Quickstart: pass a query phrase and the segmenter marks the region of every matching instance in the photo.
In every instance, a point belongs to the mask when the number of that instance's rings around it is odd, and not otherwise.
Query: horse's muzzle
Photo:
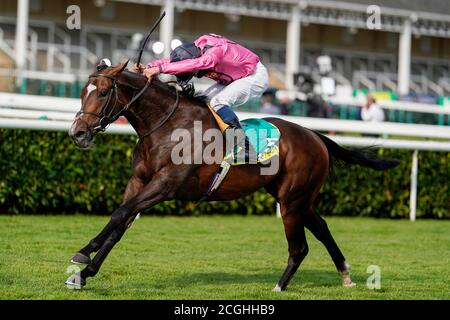
[[[93,139],[93,134],[91,130],[86,126],[82,125],[83,126],[77,126],[76,122],[75,122],[69,131],[69,135],[76,146],[85,149],[90,147]]]

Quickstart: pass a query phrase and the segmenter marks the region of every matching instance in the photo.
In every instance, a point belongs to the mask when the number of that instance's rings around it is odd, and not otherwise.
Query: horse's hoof
[[[283,291],[281,287],[277,284],[273,290],[271,291],[274,292],[282,292]]]
[[[344,262],[344,269],[345,270],[341,271],[342,285],[344,288],[348,288],[355,287],[356,285],[356,283],[352,282],[350,274],[351,266],[346,262]]]
[[[76,253],[69,262],[76,264],[88,265],[92,262],[91,261],[90,257],[85,255],[81,253]]]
[[[344,288],[348,288],[355,287],[356,285],[356,283],[352,282],[350,275],[351,274],[347,271],[348,272],[342,272],[341,277],[342,275],[342,285]]]
[[[82,289],[82,287],[86,285],[86,280],[81,277],[80,273],[77,273],[72,275],[66,280],[65,285],[70,289]]]
[[[352,282],[348,282],[350,283],[343,283],[343,287],[346,288],[351,288],[356,286],[356,283]]]

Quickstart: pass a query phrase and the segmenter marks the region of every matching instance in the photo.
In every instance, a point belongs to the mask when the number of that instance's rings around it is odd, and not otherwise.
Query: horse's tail
[[[381,171],[396,167],[401,161],[394,159],[385,159],[377,157],[366,149],[354,150],[344,148],[340,146],[332,140],[321,134],[315,131],[314,131],[319,137],[323,142],[328,150],[331,159],[336,159],[341,160],[351,165],[355,164],[367,167],[372,169]]]

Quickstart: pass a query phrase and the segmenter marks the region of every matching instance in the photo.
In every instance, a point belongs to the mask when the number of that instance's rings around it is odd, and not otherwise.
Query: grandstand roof
[[[447,0],[318,0],[174,0],[174,3],[178,8],[234,14],[286,20],[291,18],[293,5],[300,4],[302,11],[302,22],[307,23],[313,23],[346,27],[367,28],[367,15],[366,10],[369,5],[379,5],[381,9],[381,30],[392,32],[402,32],[404,23],[404,19],[409,17],[413,20],[412,32],[417,35],[432,36],[450,38],[450,7]],[[166,0],[114,0],[117,1],[157,5],[164,5]]]
[[[394,1],[390,0],[328,0],[331,2],[341,3],[345,2],[365,5],[377,5],[381,7],[393,8],[398,9],[419,13],[424,12],[440,14],[450,14],[450,8],[448,0],[398,0]]]
[[[399,15],[403,16],[412,14],[413,13],[418,16],[432,20],[439,21],[449,21],[450,7],[448,4],[448,0],[398,0],[394,1],[390,0],[299,0],[312,6],[316,6],[324,8],[347,9],[365,12],[367,7],[370,5],[376,5],[380,6],[382,10],[381,12],[383,15],[383,8],[393,9],[384,12],[384,14],[391,15]],[[291,1],[296,2],[296,0]]]
[[[258,3],[272,3],[281,5],[306,4],[309,6],[325,8],[357,11],[365,12],[368,5],[377,5],[383,8],[395,9],[383,13],[387,15],[397,15],[404,16],[414,13],[417,15],[430,20],[447,22],[450,21],[450,11],[449,0],[356,0],[174,0],[175,4],[180,7],[190,9],[200,9],[213,10],[218,6],[223,10],[230,6],[235,6],[245,11],[246,7],[259,8]],[[114,1],[135,3],[157,5],[164,5],[165,0],[114,0]],[[277,10],[277,7],[273,7],[272,10]]]

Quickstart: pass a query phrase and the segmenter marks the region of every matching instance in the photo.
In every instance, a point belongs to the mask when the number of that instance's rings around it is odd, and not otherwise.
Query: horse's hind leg
[[[330,255],[338,271],[341,275],[342,279],[342,283],[344,287],[351,287],[356,285],[352,282],[350,276],[350,265],[346,263],[345,258],[333,238],[325,220],[321,217],[311,208],[306,213],[304,217],[305,225],[313,234],[317,239],[323,243]]]
[[[299,267],[301,263],[308,253],[308,247],[305,235],[304,226],[300,212],[291,211],[288,206],[281,205],[281,207],[286,236],[288,243],[289,257],[287,266],[285,270],[273,291],[277,292],[286,290],[288,284]]]

